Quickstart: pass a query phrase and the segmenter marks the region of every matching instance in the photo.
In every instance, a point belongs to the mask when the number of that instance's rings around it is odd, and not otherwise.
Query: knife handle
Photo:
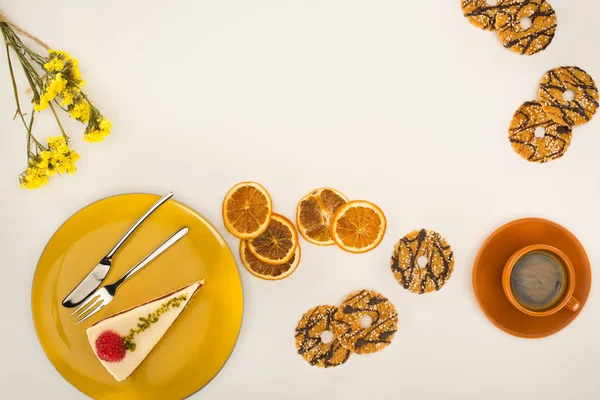
[[[121,238],[113,248],[109,252],[102,261],[106,261],[110,262],[115,254],[126,241],[135,231],[152,213],[173,196],[173,192],[169,192],[158,200],[148,211],[137,220]]]

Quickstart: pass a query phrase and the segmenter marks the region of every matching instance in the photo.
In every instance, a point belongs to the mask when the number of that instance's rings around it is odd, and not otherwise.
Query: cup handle
[[[580,307],[580,302],[576,299],[573,297],[572,297],[568,300],[567,305],[567,306],[572,312],[578,311],[578,310]]]

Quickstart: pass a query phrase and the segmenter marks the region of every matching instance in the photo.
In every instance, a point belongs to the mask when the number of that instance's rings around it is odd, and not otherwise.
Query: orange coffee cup
[[[575,273],[573,265],[567,256],[557,248],[547,245],[538,244],[525,247],[517,251],[509,258],[504,267],[502,278],[502,283],[505,294],[511,304],[522,312],[531,316],[543,317],[551,315],[566,307],[572,311],[577,311],[580,306],[580,302],[573,297],[575,286]],[[511,279],[513,271],[519,260],[529,254],[534,252],[541,253],[545,253],[560,263],[567,281],[564,292],[557,301],[548,308],[540,310],[528,308],[519,302],[515,294],[511,284]]]

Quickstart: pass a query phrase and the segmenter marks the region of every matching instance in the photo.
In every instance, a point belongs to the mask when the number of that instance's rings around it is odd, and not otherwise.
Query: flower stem
[[[0,25],[4,38],[8,63],[16,106],[16,110],[15,119],[18,114],[27,132],[27,160],[29,165],[31,153],[31,141],[33,140],[38,148],[38,149],[43,150],[46,148],[32,135],[32,126],[33,126],[35,110],[32,111],[29,124],[26,123],[25,118],[20,105],[20,101],[18,92],[18,88],[15,77],[10,51],[9,44],[4,27]]]
[[[66,108],[60,103],[55,99],[56,100],[53,100],[56,105],[65,112],[67,113],[69,112],[67,108]]]
[[[5,29],[8,30],[10,35],[12,39],[11,42],[15,43],[15,47],[23,50],[23,54],[28,54],[32,61],[38,63],[42,68],[47,59],[46,59],[30,49],[20,38],[9,25],[4,23]]]
[[[30,134],[29,136],[28,134],[28,152],[30,148],[30,140],[34,141],[38,150],[47,150],[47,148],[40,143],[33,135],[34,134]],[[32,110],[30,119],[29,124],[28,128],[27,126],[28,132],[32,132],[34,120],[35,112],[35,110]]]
[[[16,104],[16,115],[19,115],[26,129],[28,129],[20,106],[20,102],[18,92],[18,88],[16,82],[10,54],[9,44],[5,43],[6,50],[8,62],[9,70],[12,82],[13,90],[15,98]],[[28,132],[29,136],[32,132]]]
[[[54,107],[51,102],[49,103],[48,103],[51,110],[61,131],[62,135],[68,140],[68,136],[67,136],[65,131],[55,110]]]
[[[30,62],[26,59],[22,53],[22,42],[19,41],[18,38],[6,24],[0,24],[0,28],[3,34],[7,45],[13,48],[18,57],[25,74],[29,82],[36,99],[40,98],[37,90],[37,86],[42,87],[42,81],[38,74],[33,67]]]

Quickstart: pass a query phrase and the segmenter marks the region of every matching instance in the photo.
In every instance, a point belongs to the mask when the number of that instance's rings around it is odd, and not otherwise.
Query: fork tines
[[[103,308],[106,304],[100,293],[97,292],[93,294],[78,307],[71,315],[75,319],[77,324],[82,322]]]

